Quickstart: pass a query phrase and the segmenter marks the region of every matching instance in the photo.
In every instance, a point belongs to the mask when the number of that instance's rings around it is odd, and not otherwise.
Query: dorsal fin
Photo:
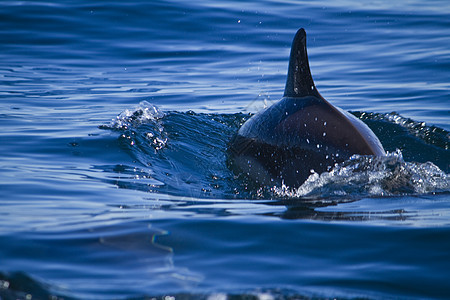
[[[284,97],[295,97],[314,96],[321,97],[314,84],[310,70],[306,46],[306,31],[302,28],[297,31],[297,32],[294,38],[291,49],[287,79],[284,93]]]

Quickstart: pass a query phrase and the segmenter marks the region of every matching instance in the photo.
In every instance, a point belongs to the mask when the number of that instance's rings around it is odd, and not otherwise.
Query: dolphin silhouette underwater
[[[257,113],[245,122],[228,144],[228,161],[231,168],[235,173],[243,174],[259,185],[270,186],[284,184],[290,187],[299,187],[313,172],[320,173],[331,170],[335,164],[345,161],[354,154],[384,156],[385,152],[379,140],[370,128],[360,120],[346,111],[332,105],[320,95],[315,86],[310,70],[306,47],[306,31],[302,28],[297,31],[292,44],[285,90],[281,100],[269,107]]]

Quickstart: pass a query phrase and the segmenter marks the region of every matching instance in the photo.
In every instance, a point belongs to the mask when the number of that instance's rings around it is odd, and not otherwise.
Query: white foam
[[[275,187],[272,189],[275,195],[282,197],[297,198],[317,198],[339,196],[385,196],[411,194],[424,194],[440,192],[446,192],[450,190],[450,177],[441,170],[434,164],[430,162],[422,163],[404,161],[401,151],[397,150],[382,157],[355,155],[348,160],[340,164],[335,165],[331,171],[320,174],[314,173],[298,188],[286,187],[288,186]]]

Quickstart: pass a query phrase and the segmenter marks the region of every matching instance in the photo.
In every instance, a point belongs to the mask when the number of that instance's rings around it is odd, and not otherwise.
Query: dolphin
[[[228,144],[228,164],[236,174],[244,174],[257,184],[263,186],[285,185],[292,188],[298,187],[313,173],[320,173],[331,170],[336,163],[343,162],[355,154],[381,156],[386,155],[382,145],[377,137],[366,124],[351,114],[333,105],[323,98],[316,88],[310,70],[306,46],[306,31],[302,28],[297,31],[292,44],[287,77],[283,98],[278,102],[254,115],[244,123]]]

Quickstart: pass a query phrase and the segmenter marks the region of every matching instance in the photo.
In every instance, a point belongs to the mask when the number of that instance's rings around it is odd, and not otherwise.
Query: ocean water
[[[0,1],[0,177],[0,299],[330,299],[445,299],[450,297],[450,92],[450,5],[448,1],[268,1],[76,1],[35,1]],[[291,41],[298,28],[305,27],[311,69],[317,88],[327,100],[359,117],[377,134],[389,155],[383,158],[355,156],[326,173],[312,175],[301,187],[254,187],[228,169],[226,145],[242,123],[254,113],[280,99],[283,93]]]

